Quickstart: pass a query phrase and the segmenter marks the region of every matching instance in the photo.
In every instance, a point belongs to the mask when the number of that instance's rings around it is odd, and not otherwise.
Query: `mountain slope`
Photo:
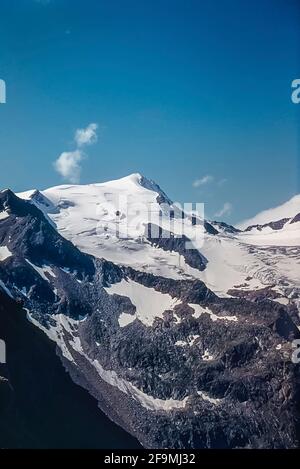
[[[104,258],[117,264],[130,266],[137,270],[149,272],[153,274],[179,280],[185,278],[202,280],[211,290],[224,297],[237,288],[248,292],[276,286],[277,295],[280,301],[290,302],[290,292],[299,289],[300,223],[290,221],[286,229],[276,231],[269,227],[261,231],[241,232],[221,222],[211,222],[201,219],[195,220],[190,213],[183,213],[154,182],[139,174],[134,174],[118,180],[99,184],[92,184],[84,186],[68,185],[51,188],[42,192],[32,191],[18,195],[30,200],[42,210],[57,228],[61,235],[68,239],[82,251],[99,258]],[[161,232],[157,229],[149,236],[149,226],[154,227],[161,226]],[[185,250],[185,244],[190,241],[194,249]],[[164,233],[172,234],[168,238],[164,237]]]
[[[18,195],[26,200],[30,200],[46,214],[57,227],[58,231],[82,250],[96,257],[103,257],[108,260],[124,265],[129,265],[139,269],[148,268],[157,274],[180,278],[181,274],[177,272],[181,262],[185,266],[201,270],[205,270],[205,257],[200,255],[197,248],[201,245],[204,233],[208,236],[214,236],[219,232],[207,221],[183,212],[181,208],[172,204],[172,202],[156,183],[139,174],[133,174],[127,177],[114,181],[98,184],[92,184],[84,186],[60,186],[48,189],[41,193],[37,191],[29,191]],[[194,248],[187,251],[182,247],[185,242],[193,244]],[[185,239],[184,243],[181,234],[184,229]],[[168,240],[165,236],[166,232],[171,234]],[[159,233],[158,226],[162,228],[163,233]],[[172,236],[174,242],[169,242]]]
[[[174,278],[112,262],[100,257],[102,250],[98,247],[98,257],[84,254],[54,229],[47,216],[32,203],[22,200],[11,193],[3,192],[0,213],[5,213],[0,222],[0,243],[3,258],[0,262],[0,285],[27,308],[29,321],[58,345],[60,358],[73,379],[97,399],[100,407],[110,418],[139,439],[143,446],[151,448],[175,448],[296,447],[299,442],[299,416],[297,405],[299,394],[299,371],[291,362],[292,340],[300,336],[290,309],[263,297],[249,301],[242,298],[220,298],[198,278],[179,274]],[[215,242],[219,235],[208,233],[212,248],[218,244],[227,256],[226,243],[237,243],[232,236],[223,236]],[[52,207],[54,213],[62,201],[68,216],[71,212],[70,199],[65,199]],[[203,276],[208,267],[203,270],[193,269]],[[149,249],[159,249],[163,250],[150,244]],[[133,239],[134,247],[140,241]],[[144,188],[137,190],[145,195]],[[190,219],[190,231],[194,229]]]
[[[112,422],[99,410],[96,400],[71,380],[56,353],[56,346],[46,335],[28,321],[24,310],[4,293],[0,290],[0,336],[5,340],[7,348],[7,365],[0,365],[0,448],[139,448],[138,442],[126,432]]]

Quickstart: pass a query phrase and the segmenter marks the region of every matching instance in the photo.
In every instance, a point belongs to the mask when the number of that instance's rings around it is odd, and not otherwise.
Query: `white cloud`
[[[233,205],[229,202],[225,202],[222,208],[214,214],[214,216],[219,217],[221,217],[225,215],[230,215],[232,212]]]
[[[194,181],[192,185],[193,185],[193,187],[197,188],[203,185],[210,183],[214,181],[214,177],[211,175],[207,175],[203,177]]]
[[[84,129],[77,129],[75,133],[75,141],[79,147],[86,145],[90,145],[96,143],[97,141],[97,133],[98,125],[95,123],[91,123]]]
[[[82,160],[86,158],[86,154],[80,149],[84,146],[93,144],[97,142],[97,133],[98,125],[95,123],[91,123],[84,129],[78,129],[76,130],[74,139],[77,146],[76,150],[69,152],[63,152],[57,159],[54,163],[54,168],[64,179],[68,180],[73,183],[78,183],[80,180],[81,168],[81,164]]]
[[[72,152],[63,152],[54,163],[54,167],[57,172],[64,178],[68,180],[73,183],[78,183],[80,179],[81,169],[81,164],[80,166],[81,161],[85,158],[85,155],[78,149]]]

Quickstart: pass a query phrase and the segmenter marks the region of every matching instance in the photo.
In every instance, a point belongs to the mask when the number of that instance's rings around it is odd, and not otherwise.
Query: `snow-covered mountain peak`
[[[16,194],[22,199],[27,200],[35,204],[42,212],[47,213],[52,213],[56,212],[56,209],[52,202],[41,192],[37,189],[32,189],[34,190],[31,190]]]
[[[294,196],[289,200],[279,206],[263,211],[259,213],[255,216],[249,219],[244,220],[236,225],[238,229],[245,229],[250,226],[257,225],[263,225],[272,222],[276,222],[283,219],[295,217],[300,211],[300,194]]]
[[[193,218],[172,203],[156,183],[139,173],[134,173],[122,178],[107,182],[84,185],[63,185],[50,188],[41,192],[35,191],[19,194],[21,198],[29,199],[39,208],[56,227],[60,234],[78,247],[81,251],[117,264],[130,266],[141,271],[146,271],[166,277],[179,278],[183,275],[203,280],[213,291],[223,295],[235,286],[249,284],[248,289],[258,288],[269,283],[269,279],[273,283],[284,276],[293,287],[298,277],[297,268],[298,256],[294,256],[292,247],[299,246],[299,219],[289,220],[282,229],[269,227],[242,232],[221,222],[206,222],[195,225]],[[276,259],[276,269],[268,265],[268,257],[260,247],[279,246],[289,259],[288,273],[284,257]],[[191,240],[193,248],[189,248],[191,252],[184,252],[186,239]],[[158,223],[162,230],[161,235],[155,235]],[[7,214],[2,212],[3,219],[7,218]],[[194,247],[197,253],[193,253]]]
[[[116,179],[110,181],[97,183],[96,185],[99,186],[104,185],[102,184],[118,187],[122,187],[127,186],[127,187],[131,186],[132,187],[141,185],[140,182],[143,177],[144,176],[139,173],[133,173],[126,176]]]
[[[170,199],[155,181],[146,177],[140,173],[137,172],[121,178],[103,183],[96,184],[96,186],[104,186],[110,187],[115,190],[125,190],[129,191],[133,193],[136,191],[141,191],[145,189],[152,192],[156,193],[159,199],[158,202],[161,203],[166,203],[170,205],[173,203]]]
[[[294,196],[288,201],[277,207],[262,211],[254,217],[238,224],[237,227],[244,231],[240,233],[239,239],[244,242],[251,244],[268,246],[272,245],[283,246],[299,246],[300,240],[300,194]]]
[[[201,247],[204,233],[213,236],[218,232],[205,221],[199,219],[199,223],[188,214],[184,214],[180,208],[174,205],[168,197],[160,188],[157,183],[137,172],[123,178],[107,182],[84,185],[65,185],[53,187],[38,193],[34,191],[19,194],[19,197],[30,200],[41,209],[56,227],[61,234],[85,252],[120,264],[133,265],[142,269],[152,268],[161,274],[178,275],[173,270],[179,268],[179,250],[182,254],[183,247],[186,242],[198,242],[197,246]],[[189,256],[189,263],[204,269],[205,259],[198,253],[194,253]],[[165,243],[161,242],[162,248],[158,249],[159,228],[164,231],[163,238],[182,238],[177,241],[171,239]]]

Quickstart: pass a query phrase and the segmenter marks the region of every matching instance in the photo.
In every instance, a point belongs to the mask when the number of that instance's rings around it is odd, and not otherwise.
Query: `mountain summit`
[[[42,331],[55,345],[57,354],[73,380],[97,399],[100,409],[116,423],[139,440],[145,448],[291,448],[299,445],[299,371],[289,359],[293,351],[293,340],[299,338],[299,246],[259,246],[249,242],[247,236],[257,240],[257,232],[241,232],[221,222],[211,224],[203,219],[199,226],[192,215],[183,213],[171,203],[161,199],[167,197],[156,184],[137,173],[116,181],[85,185],[64,185],[41,191],[29,191],[19,197],[10,190],[0,192],[0,307],[2,315],[9,297],[11,311],[19,311],[23,305],[32,328]],[[149,224],[149,207],[151,216],[162,223],[155,237],[151,236],[152,220]],[[53,380],[62,378],[56,364],[53,368]],[[6,341],[14,344],[13,331],[10,327]],[[14,368],[13,358],[8,350],[9,370]],[[191,241],[195,233],[200,236],[197,247]],[[184,235],[179,231],[182,223],[185,229]],[[35,387],[37,395],[44,389]]]

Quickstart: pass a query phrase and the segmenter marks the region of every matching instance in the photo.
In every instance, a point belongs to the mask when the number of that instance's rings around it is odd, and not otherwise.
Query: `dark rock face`
[[[152,191],[158,192],[157,193],[157,201],[160,205],[164,205],[171,206],[173,203],[170,199],[166,194],[154,180],[148,179],[142,175],[140,175],[140,179],[139,182],[141,186]]]
[[[7,365],[0,365],[0,448],[138,448],[140,444],[136,440],[108,419],[100,410],[97,405],[97,401],[81,388],[72,382],[56,353],[56,346],[38,329],[26,320],[25,313],[22,308],[0,291],[0,336],[5,340],[7,347]]]
[[[282,229],[285,225],[290,219],[291,218],[284,218],[282,219],[277,221],[273,221],[265,224],[259,225],[260,224],[254,225],[252,225],[246,228],[244,231],[250,231],[253,229],[257,229],[260,231],[264,228],[269,227],[273,229],[274,230],[278,230]]]
[[[212,221],[213,225],[218,227],[221,231],[232,234],[235,234],[240,232],[242,231],[238,229],[231,225],[224,222],[216,221]]]
[[[136,271],[129,267],[125,267],[121,270],[124,272],[124,276],[133,280],[149,288],[153,288],[157,291],[168,294],[174,297],[180,298],[184,303],[201,303],[207,301],[215,302],[218,298],[211,290],[209,290],[203,282],[199,280],[175,280],[138,271]]]
[[[299,222],[300,220],[300,213],[298,213],[291,221],[290,223],[292,224],[293,223]]]
[[[36,190],[31,194],[30,199],[31,203],[32,202],[39,208],[43,211],[44,210],[48,213],[57,213],[58,209],[54,207],[51,201],[44,195],[38,190]]]
[[[17,255],[27,258],[32,262],[38,265],[53,263],[61,267],[76,271],[81,276],[94,274],[94,267],[91,258],[81,252],[70,242],[64,239],[50,224],[43,214],[34,204],[20,199],[9,190],[0,193],[0,210],[7,210],[11,215],[0,224],[0,244],[5,245]]]
[[[26,307],[39,326],[56,335],[61,360],[73,379],[97,399],[101,409],[148,448],[290,448],[299,446],[299,395],[300,377],[299,366],[291,362],[292,340],[299,337],[299,332],[288,309],[261,296],[248,298],[219,298],[200,280],[176,280],[141,272],[83,254],[58,234],[38,208],[7,191],[1,194],[0,205],[11,215],[0,222],[0,245],[7,246],[13,255],[0,263],[0,280],[18,301]],[[14,365],[0,382],[0,396],[6,404],[1,409],[12,409],[4,418],[4,422],[13,422],[10,430],[18,435],[7,433],[4,445],[34,446],[39,447],[60,445],[55,432],[47,439],[63,411],[66,399],[55,401],[60,396],[67,396],[70,415],[80,413],[79,425],[85,433],[87,426],[96,434],[89,442],[83,432],[72,433],[67,445],[100,447],[95,440],[99,423],[80,399],[91,397],[71,382],[66,374],[59,374],[60,363],[53,353],[55,347],[40,330],[25,320],[20,306],[5,296],[0,285],[0,331],[5,330],[5,339],[14,345],[15,337],[21,338],[22,347],[11,346]],[[133,283],[176,299],[176,305],[146,325],[140,316],[130,294],[130,287]],[[51,411],[53,415],[45,433],[40,429],[38,415]],[[129,287],[123,295],[110,294],[110,287],[121,282]],[[23,416],[24,428],[14,415],[15,409]],[[122,314],[132,319],[124,326],[119,321]],[[124,446],[134,445],[133,440],[124,436]],[[172,248],[182,250],[174,238]],[[52,401],[47,389],[54,385]],[[23,358],[28,365],[20,372]],[[72,421],[69,430],[76,428],[76,422]],[[35,390],[28,399],[31,385]],[[9,404],[20,398],[20,404]],[[67,434],[66,425],[60,429]],[[74,389],[82,394],[79,398]]]
[[[184,409],[148,412],[140,419],[128,403],[127,418],[129,428],[140,428],[142,419],[142,428],[139,438],[146,447],[172,447],[176,448],[197,447],[214,448],[255,447],[274,448],[298,446],[299,416],[297,406],[299,391],[299,369],[290,362],[290,339],[298,337],[299,333],[282,307],[275,308],[271,301],[262,304],[250,303],[244,300],[229,300],[209,304],[212,311],[219,315],[236,313],[238,322],[222,320],[212,321],[207,313],[197,318],[193,317],[191,308],[184,306],[180,314],[181,322],[176,321],[173,313],[169,311],[164,320],[158,319],[150,328],[136,320],[124,328],[118,328],[111,319],[111,306],[102,306],[101,314],[95,312],[78,330],[82,343],[87,347],[96,342],[101,345],[93,348],[92,356],[101,361],[105,368],[114,369],[120,377],[132,383],[146,394],[158,399],[188,399]],[[118,311],[131,313],[131,306],[119,297]],[[282,343],[283,350],[279,351],[275,348]],[[212,358],[204,359],[206,350]],[[179,341],[186,345],[175,345]]]
[[[218,234],[218,230],[213,227],[210,223],[205,220],[203,222],[204,228],[206,233],[208,233],[212,235],[216,235]],[[191,222],[192,220],[192,224],[194,227],[197,223],[196,217],[192,217]]]
[[[0,277],[15,296],[23,298],[24,304],[29,303],[35,312],[40,312],[44,314],[50,314],[54,311],[72,315],[72,311],[77,311],[78,316],[87,314],[90,310],[82,300],[80,294],[81,286],[80,282],[88,283],[95,276],[95,268],[93,259],[89,256],[80,252],[73,244],[62,237],[47,220],[44,214],[32,203],[19,199],[10,190],[0,193],[0,210],[5,210],[11,215],[0,223],[0,245],[7,246],[13,255],[0,263]],[[61,291],[63,286],[64,293],[58,296],[55,291]],[[45,269],[45,274],[41,275],[39,271]]]
[[[205,269],[207,263],[207,259],[196,249],[186,249],[187,243],[192,242],[185,235],[178,237],[174,236],[174,234],[166,231],[162,229],[162,228],[152,224],[148,224],[146,228],[146,238],[153,246],[157,246],[165,251],[173,252],[177,252],[178,254],[183,256],[187,264],[192,267],[201,271]]]

